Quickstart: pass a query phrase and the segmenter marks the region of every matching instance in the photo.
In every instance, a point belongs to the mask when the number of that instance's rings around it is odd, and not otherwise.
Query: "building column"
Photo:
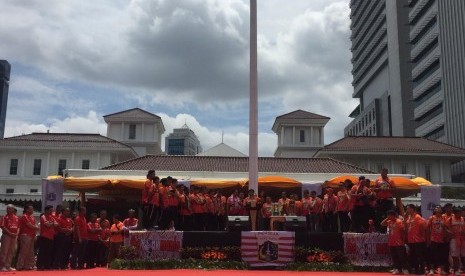
[[[415,160],[415,174],[418,178],[419,174],[419,167],[418,160]]]
[[[124,137],[124,126],[125,126],[124,122],[121,122],[120,137],[121,138],[118,140],[123,141],[125,140]]]
[[[71,157],[71,162],[70,167],[71,169],[75,169],[75,152],[72,152]]]
[[[97,169],[101,168],[100,167],[100,152],[97,152],[96,168]]]
[[[295,139],[295,133],[296,129],[294,125],[293,127],[292,138],[292,145],[295,145],[296,144]]]
[[[21,177],[24,177],[25,176],[25,172],[26,156],[26,151],[23,151],[22,161],[21,166]]]
[[[370,158],[368,158],[366,159],[367,163],[367,169],[370,170],[371,166],[371,162]]]
[[[440,179],[441,183],[444,183],[445,182],[444,175],[444,170],[443,161],[444,160],[440,159],[439,165],[440,169],[439,167],[440,171]]]
[[[313,127],[310,127],[310,145],[313,146],[314,145],[313,134]]]
[[[47,153],[46,168],[46,175],[52,175],[50,171],[50,165],[51,153],[49,150]]]
[[[391,159],[391,171],[390,169],[391,173],[395,173],[395,168],[394,159]]]
[[[284,143],[284,131],[285,129],[283,125],[281,128],[280,138],[281,136],[280,144],[283,145]]]
[[[320,146],[324,146],[324,127],[321,127],[320,130]]]
[[[144,129],[145,123],[142,123],[141,130],[141,136],[142,136],[140,140],[141,141],[145,141],[145,127]]]

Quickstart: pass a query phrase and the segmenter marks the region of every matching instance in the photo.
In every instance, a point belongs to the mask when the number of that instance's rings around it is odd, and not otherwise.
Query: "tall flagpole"
[[[249,120],[249,189],[253,189],[258,193],[258,83],[257,79],[258,75],[257,66],[257,0],[250,0],[250,85],[250,102],[249,107],[250,111]]]

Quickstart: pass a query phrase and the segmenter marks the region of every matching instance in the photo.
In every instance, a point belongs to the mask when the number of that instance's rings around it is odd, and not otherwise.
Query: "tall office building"
[[[165,139],[165,150],[166,154],[171,155],[195,155],[202,152],[202,148],[200,142],[198,138],[192,130],[186,124],[181,128],[173,129],[173,133],[170,133]]]
[[[6,116],[8,97],[9,85],[11,66],[6,60],[0,60],[0,139],[4,139],[5,126]]]
[[[360,104],[349,116],[355,119],[344,129],[345,136],[414,136],[414,131],[412,95],[410,53],[408,20],[409,16],[409,9],[404,0],[350,0],[350,7],[352,52],[353,98],[360,99]]]
[[[411,52],[414,113],[414,119],[417,125],[415,129],[415,135],[424,137],[444,142],[460,147],[465,148],[465,8],[465,0],[408,0],[410,11],[409,15]],[[465,162],[452,165],[452,175],[455,176],[455,181],[465,181]]]

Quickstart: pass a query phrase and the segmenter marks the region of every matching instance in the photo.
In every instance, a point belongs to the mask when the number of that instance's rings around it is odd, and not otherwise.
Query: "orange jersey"
[[[270,218],[272,215],[272,203],[265,203],[267,202],[263,203],[262,208],[262,214],[264,218]]]
[[[205,204],[204,198],[199,194],[191,194],[189,197],[192,210],[193,213],[196,214],[204,213],[203,207]]]
[[[180,194],[179,197],[181,210],[180,208],[180,214],[185,216],[192,215],[192,213],[190,201],[189,197],[184,194]]]
[[[379,190],[377,193],[377,197],[380,199],[385,199],[392,198],[393,196],[393,190],[392,192],[393,185],[393,181],[388,178],[389,177],[385,178],[380,177],[375,181],[375,185]]]
[[[317,214],[321,213],[322,208],[323,204],[323,202],[320,198],[316,197],[314,199],[312,198],[310,202],[309,211],[310,214]]]
[[[144,187],[142,191],[142,204],[147,204],[149,200],[149,198],[150,190],[153,184],[151,179],[147,179],[144,184]]]
[[[297,216],[301,216],[303,212],[303,202],[298,200],[296,201],[295,202],[295,213]]]
[[[335,211],[338,204],[338,197],[335,195],[330,195],[326,194],[324,197],[323,202],[323,212],[326,213],[331,213]]]
[[[123,242],[123,235],[122,233],[114,234],[116,233],[111,233],[110,242],[113,243],[118,243]],[[120,222],[116,224],[112,224],[111,229],[110,227],[110,232],[122,230],[124,226],[123,223],[124,222]]]
[[[452,233],[454,239],[458,240],[463,238],[465,227],[464,217],[456,218],[455,215],[449,220],[448,224]]]
[[[348,192],[343,192],[339,191],[337,194],[338,199],[337,204],[336,211],[340,211],[347,212],[350,210],[350,196]]]
[[[398,246],[402,246],[405,244],[404,239],[404,231],[405,233],[404,226],[404,222],[399,219],[397,219],[393,221],[388,221],[387,225],[388,231],[388,246],[392,246],[394,247]]]
[[[445,221],[443,217],[442,216],[438,217],[433,215],[429,218],[428,223],[428,227],[430,230],[430,240],[433,242],[438,243],[442,243],[444,242],[445,234]]]
[[[312,199],[309,197],[307,198],[303,197],[301,203],[302,201],[302,214],[303,216],[307,216],[309,213],[309,207],[311,203]]]
[[[418,243],[425,242],[426,240],[426,233],[425,229],[426,223],[424,219],[418,214],[415,214],[413,217],[409,216],[406,221],[407,231],[407,239],[408,243]]]
[[[216,202],[217,210],[217,214],[221,216],[226,214],[227,206],[226,198],[225,196],[221,196],[221,197],[216,196],[214,199]]]

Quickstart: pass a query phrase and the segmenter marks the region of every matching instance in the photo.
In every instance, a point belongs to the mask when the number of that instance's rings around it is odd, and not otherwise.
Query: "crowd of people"
[[[155,228],[164,230],[172,228],[184,231],[225,230],[227,225],[227,216],[249,216],[252,230],[269,230],[271,216],[305,216],[308,230],[314,232],[361,232],[384,231],[379,223],[385,218],[387,211],[394,207],[393,198],[393,182],[389,179],[387,169],[383,169],[379,178],[371,186],[371,181],[361,176],[358,183],[354,184],[349,180],[340,183],[337,189],[325,188],[322,194],[317,195],[316,191],[305,190],[302,197],[296,194],[289,194],[282,192],[280,198],[275,201],[263,191],[258,196],[252,188],[247,194],[237,189],[230,195],[223,195],[220,189],[210,189],[193,186],[189,188],[182,184],[178,184],[177,179],[169,177],[161,179],[156,175],[154,170],[149,170],[142,194],[143,216],[143,229],[150,229]]]
[[[88,215],[85,207],[80,207],[76,215],[71,213],[69,209],[58,205],[54,211],[53,206],[47,206],[37,222],[33,214],[33,205],[25,205],[22,216],[18,218],[16,208],[12,205],[7,205],[7,213],[3,218],[1,222],[2,233],[0,253],[0,271],[67,269],[78,269],[100,267],[106,267],[109,262],[119,255],[119,251],[124,242],[128,244],[129,230],[136,230],[139,225],[135,210],[129,210],[127,219],[121,220],[118,214],[113,215],[111,223],[107,216],[106,210],[101,210],[99,216],[95,212]],[[16,266],[11,265],[16,254]],[[36,260],[36,248],[38,252]]]
[[[80,207],[77,213],[70,212],[69,208],[46,206],[38,221],[33,217],[33,205],[26,205],[22,215],[18,218],[16,208],[12,205],[7,205],[7,213],[0,222],[3,233],[1,238],[0,259],[0,271],[15,270],[11,263],[16,256],[16,270],[78,269],[98,267],[104,267],[119,254],[120,247],[124,244],[129,245],[129,230],[142,229],[146,230],[215,231],[227,230],[227,216],[248,216],[252,230],[269,230],[274,226],[269,224],[273,216],[305,216],[307,230],[313,232],[387,232],[389,246],[395,268],[393,274],[407,273],[411,271],[418,274],[426,272],[430,274],[440,273],[445,275],[453,271],[458,276],[460,263],[465,264],[465,223],[460,209],[453,209],[451,204],[445,205],[443,213],[440,205],[435,208],[434,215],[426,219],[422,218],[413,205],[407,206],[405,214],[403,208],[395,208],[393,201],[393,182],[389,179],[387,169],[383,169],[379,178],[374,183],[362,176],[356,184],[348,180],[341,183],[337,189],[327,188],[319,195],[314,191],[305,190],[301,199],[297,194],[281,193],[280,198],[274,201],[262,191],[259,196],[251,188],[246,195],[243,191],[235,190],[229,195],[223,195],[222,191],[193,186],[189,188],[170,177],[159,179],[153,170],[149,170],[142,192],[142,203],[139,214],[133,209],[129,210],[126,219],[122,220],[118,214],[113,215],[112,220],[108,220],[106,210],[101,210],[98,215],[94,213],[88,214],[85,207]],[[449,266],[449,256],[452,256],[452,270]],[[139,215],[143,220],[139,224]],[[38,253],[35,259],[36,248]]]
[[[408,205],[404,215],[399,214],[394,210],[389,210],[385,219],[380,223],[387,228],[388,238],[388,242],[394,266],[393,274],[405,274],[414,273],[418,275],[422,275],[427,274],[432,275],[437,274],[446,275],[453,273],[460,276],[462,270],[460,264],[465,265],[465,222],[460,208],[453,208],[453,204],[446,204],[443,209],[440,205],[435,207],[432,217],[427,218],[423,218],[418,212],[414,205]],[[449,267],[452,262],[452,269]]]

